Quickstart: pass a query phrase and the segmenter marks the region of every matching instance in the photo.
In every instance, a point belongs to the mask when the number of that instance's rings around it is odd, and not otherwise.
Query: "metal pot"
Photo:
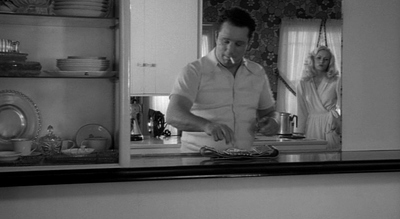
[[[294,123],[296,123],[296,128],[297,126],[297,119],[298,119],[297,115],[292,115],[289,113],[283,112],[279,112],[280,116],[279,117],[280,122],[280,126],[279,130],[277,134],[280,135],[292,135],[293,133]]]

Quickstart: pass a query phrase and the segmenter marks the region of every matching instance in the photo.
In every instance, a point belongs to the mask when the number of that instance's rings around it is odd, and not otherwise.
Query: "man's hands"
[[[267,136],[269,136],[276,135],[279,129],[280,125],[278,121],[274,118],[272,117],[264,116],[257,122],[256,126],[256,130],[261,133]]]
[[[226,125],[212,122],[210,122],[205,125],[204,132],[210,136],[212,136],[213,137],[215,141],[219,141],[224,140],[226,144],[230,144],[234,145],[235,139],[234,133],[233,130]]]
[[[173,126],[178,129],[185,131],[201,132],[204,131],[208,135],[212,137],[216,141],[225,140],[226,144],[230,144],[234,145],[235,139],[233,130],[224,124],[216,123],[203,118],[192,114],[190,110],[193,104],[189,99],[183,96],[177,95],[172,95],[170,98],[169,107],[168,105],[166,120],[167,118],[167,123]]]

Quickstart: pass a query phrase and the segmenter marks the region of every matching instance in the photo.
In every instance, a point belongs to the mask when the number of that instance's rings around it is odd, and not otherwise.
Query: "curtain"
[[[315,49],[318,39],[321,22],[321,19],[283,19],[281,24],[280,33],[278,57],[278,68],[280,75],[295,92],[298,81],[301,79],[305,59],[310,52]],[[326,35],[328,47],[331,49],[335,56],[338,69],[341,69],[342,34],[342,20],[327,20],[326,25]],[[286,112],[293,114],[297,114],[297,103],[295,95],[291,93],[281,80],[279,80],[277,90],[277,111]],[[324,45],[325,38],[321,36],[321,39]]]

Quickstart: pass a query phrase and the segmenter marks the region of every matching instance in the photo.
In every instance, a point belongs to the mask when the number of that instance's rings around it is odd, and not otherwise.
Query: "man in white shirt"
[[[254,140],[255,131],[258,131],[266,135],[275,135],[279,128],[279,115],[275,110],[275,104],[268,79],[262,66],[243,57],[248,47],[256,25],[252,17],[246,12],[238,8],[225,11],[218,21],[216,40],[216,47],[207,55],[187,65],[178,77],[170,95],[170,101],[166,115],[166,122],[182,131],[181,148],[183,152],[198,152],[201,147],[207,146],[222,150],[232,147],[247,150],[251,148]]]

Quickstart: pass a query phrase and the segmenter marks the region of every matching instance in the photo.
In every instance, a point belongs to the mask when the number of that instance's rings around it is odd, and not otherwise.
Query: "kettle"
[[[280,135],[292,135],[293,133],[294,123],[294,119],[297,127],[298,118],[297,115],[291,115],[290,113],[284,112],[279,112],[279,118],[280,126],[279,130],[277,134]]]
[[[152,137],[156,138],[161,136],[162,135],[163,135],[165,127],[165,119],[164,114],[163,114],[159,111],[154,111],[156,110],[149,109],[149,111],[148,116],[149,114],[148,130]]]

